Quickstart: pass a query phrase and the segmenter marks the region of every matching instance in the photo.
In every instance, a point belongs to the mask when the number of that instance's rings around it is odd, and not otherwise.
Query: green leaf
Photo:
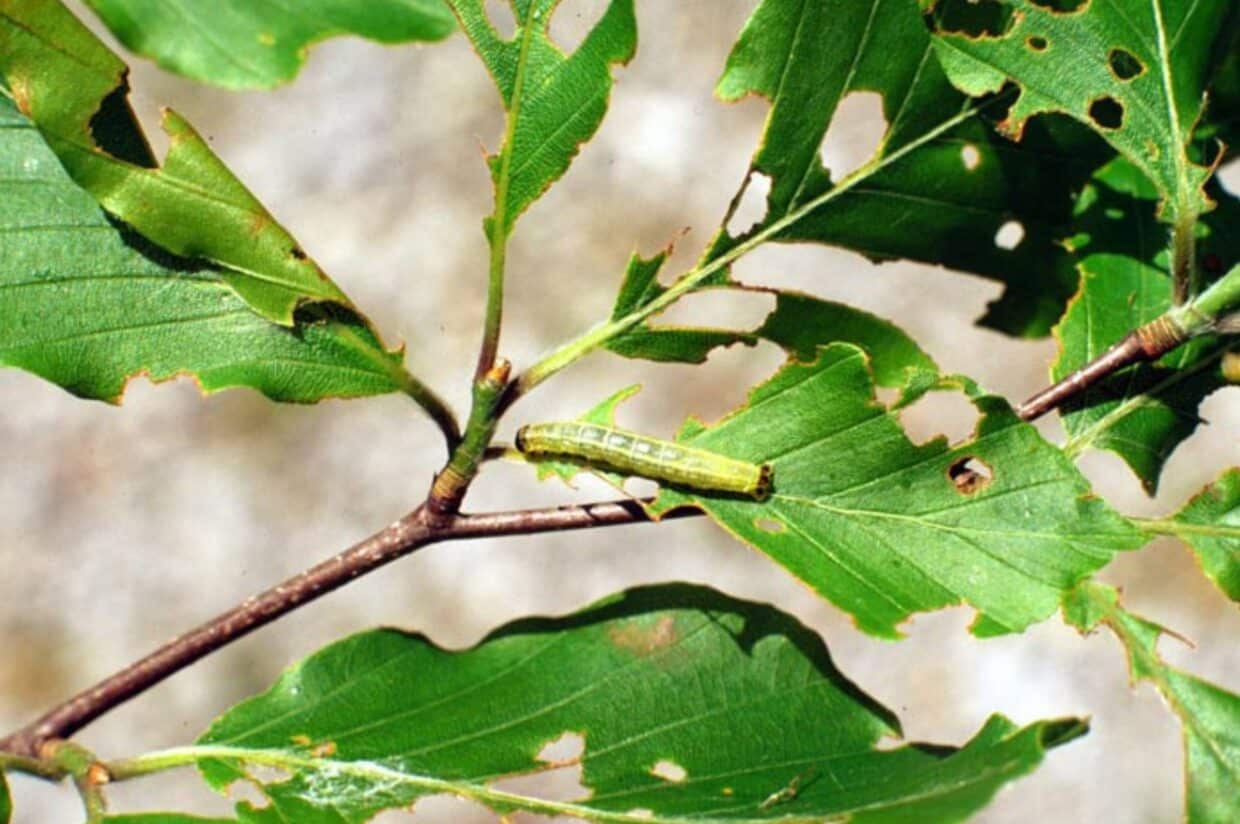
[[[100,824],[237,824],[236,819],[206,818],[171,812],[156,812],[152,813],[124,814],[106,816]]]
[[[291,327],[295,308],[309,301],[328,301],[350,306],[347,298],[208,147],[201,137],[177,113],[166,111],[163,126],[172,143],[162,168],[157,167],[127,100],[126,66],[56,0],[0,0],[0,77],[19,110],[36,124],[70,175],[109,212],[158,245],[178,255],[209,260],[225,267],[220,275],[254,310],[271,320]]]
[[[1168,519],[1150,522],[1153,531],[1177,535],[1193,550],[1207,576],[1232,600],[1240,601],[1240,468],[1231,468],[1189,502],[1179,513]]]
[[[455,30],[453,16],[441,0],[368,0],[362,4],[337,0],[299,0],[294,10],[277,0],[216,0],[207,6],[192,0],[86,0],[89,5],[128,49],[157,61],[164,68],[200,81],[234,89],[270,88],[291,80],[299,71],[312,44],[341,35],[355,35],[387,44],[441,40]]]
[[[1240,788],[1240,696],[1164,663],[1157,651],[1157,641],[1169,630],[1121,608],[1116,589],[1090,581],[1081,583],[1065,600],[1064,614],[1067,621],[1083,631],[1087,631],[1104,622],[1126,646],[1133,680],[1149,680],[1161,693],[1182,724],[1186,760],[1185,769],[1187,790],[1186,811],[1188,824],[1227,824],[1235,821]]]
[[[632,0],[611,0],[606,12],[572,55],[566,57],[550,38],[547,28],[560,0],[508,0],[517,26],[512,40],[503,40],[488,21],[484,0],[447,0],[495,82],[508,115],[504,144],[488,161],[496,189],[494,214],[487,222],[488,237],[506,237],[521,214],[567,170],[579,147],[595,133],[605,114],[612,82],[611,66],[628,62],[635,52],[637,32]]]
[[[905,387],[919,373],[938,373],[937,365],[909,336],[892,323],[859,309],[796,292],[744,287],[746,292],[774,294],[777,306],[760,327],[748,333],[721,329],[653,326],[647,321],[607,340],[606,348],[622,356],[657,361],[703,363],[712,349],[741,342],[751,346],[758,338],[771,341],[802,360],[813,360],[818,346],[833,342],[851,342],[867,350],[878,385],[894,388]],[[647,260],[635,255],[631,258],[611,319],[616,321],[667,292],[656,278],[667,255],[666,250]]]
[[[820,346],[838,342],[854,344],[865,350],[874,381],[880,387],[906,389],[904,401],[918,394],[938,379],[938,365],[904,331],[888,321],[850,306],[791,292],[778,292],[776,308],[754,334],[781,346],[797,359],[808,362],[816,359]]]
[[[971,440],[950,447],[942,437],[918,446],[910,442],[893,414],[876,402],[863,353],[851,345],[836,344],[821,350],[816,362],[791,364],[751,392],[748,403],[711,427],[690,420],[677,440],[742,460],[774,464],[774,494],[765,502],[663,489],[652,507],[656,515],[683,506],[700,507],[734,536],[767,554],[850,615],[864,632],[898,638],[897,625],[912,613],[967,603],[980,612],[971,630],[980,637],[1019,631],[1053,613],[1066,589],[1110,560],[1115,552],[1143,544],[1143,537],[1090,492],[1090,486],[1062,453],[1017,418],[1005,402],[966,386],[981,416]]]
[[[771,179],[765,218],[739,237],[721,231],[706,259],[717,258],[762,235],[786,242],[811,241],[841,246],[880,260],[906,257],[1000,280],[1008,288],[981,323],[1013,334],[1045,335],[1077,285],[1070,255],[1057,245],[1071,214],[1073,191],[1110,153],[1101,141],[1067,120],[1042,124],[1028,146],[1015,146],[992,132],[983,118],[994,105],[972,102],[951,85],[933,57],[931,39],[914,0],[822,0],[764,0],[749,20],[730,56],[716,92],[727,101],[758,94],[772,102],[766,128],[750,168]],[[873,159],[842,179],[834,180],[820,158],[820,146],[841,101],[852,92],[878,92],[888,127]],[[995,235],[1009,222],[1019,223],[1025,236],[1013,249],[998,246]]]
[[[960,12],[964,2],[938,2],[940,19],[935,44],[942,65],[958,88],[974,96],[998,91],[1009,82],[1021,90],[1001,128],[1018,138],[1030,116],[1051,112],[1067,114],[1096,131],[1148,177],[1164,196],[1164,216],[1168,222],[1190,221],[1211,206],[1202,189],[1210,170],[1191,161],[1188,152],[1212,67],[1211,48],[1232,10],[1232,0],[1157,0],[1145,3],[1071,3],[1069,9],[1033,0],[993,0],[989,7],[997,10],[991,29],[984,31],[952,30],[951,14]]]
[[[1120,160],[1101,171],[1083,193],[1075,238],[1070,242],[1081,256],[1082,286],[1056,330],[1061,350],[1051,372],[1056,382],[1097,357],[1139,325],[1151,321],[1172,307],[1172,283],[1166,273],[1165,234],[1154,218],[1155,203],[1145,197],[1138,170]],[[1197,410],[1206,396],[1225,385],[1220,362],[1229,344],[1213,335],[1194,339],[1154,363],[1139,365],[1122,371],[1080,393],[1060,409],[1068,439],[1065,449],[1073,456],[1088,448],[1108,449],[1123,457],[1152,495],[1157,488],[1160,472],[1171,452],[1195,430],[1200,421]],[[1204,257],[1234,258],[1236,241],[1227,239],[1238,212],[1235,199],[1219,191],[1220,208],[1210,215],[1203,231],[1211,232],[1200,241]]]
[[[704,363],[712,349],[741,342],[751,345],[756,341],[753,335],[721,329],[685,327],[656,327],[646,321],[608,339],[605,348],[627,358],[638,358],[661,362]],[[670,247],[647,259],[635,254],[630,258],[611,318],[617,320],[646,305],[667,291],[656,279],[671,250]]]
[[[270,802],[264,809],[238,805],[242,821],[361,822],[383,809],[407,806],[424,794],[449,793],[485,804],[502,815],[517,810],[603,821],[811,821],[848,816],[855,821],[960,821],[986,803],[1002,784],[1035,768],[1046,750],[1085,732],[1085,724],[1075,719],[1041,722],[1020,729],[996,716],[962,749],[913,745],[878,751],[879,739],[899,732],[896,719],[838,672],[820,638],[773,607],[735,600],[703,588],[674,585],[630,591],[566,618],[524,620],[499,629],[472,649],[450,653],[423,638],[389,630],[365,633],[332,645],[286,672],[270,690],[228,711],[186,755],[196,758],[211,785],[221,790],[240,780],[254,781]],[[544,800],[491,786],[499,778],[579,764],[586,795],[575,801]],[[577,735],[580,755],[539,756],[552,741],[571,748]],[[262,766],[287,771],[287,779],[262,776]]]
[[[190,373],[206,393],[231,386],[250,386],[277,400],[310,402],[329,397],[352,397],[406,390],[411,380],[402,365],[402,354],[388,352],[365,321],[341,307],[322,305],[299,310],[297,323],[292,329],[272,324],[253,312],[215,268],[170,256],[106,216],[92,198],[70,179],[36,128],[0,96],[0,318],[0,364],[24,368],[85,397],[118,401],[128,379],[141,373],[159,381]]]
[[[3,770],[0,770],[0,824],[9,824],[12,814],[12,803],[6,778]]]

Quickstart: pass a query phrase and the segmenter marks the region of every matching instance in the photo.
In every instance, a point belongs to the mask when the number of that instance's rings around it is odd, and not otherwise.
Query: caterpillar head
[[[764,501],[769,497],[773,489],[773,466],[769,463],[764,463],[759,468],[759,477],[753,492],[753,497],[759,501]]]

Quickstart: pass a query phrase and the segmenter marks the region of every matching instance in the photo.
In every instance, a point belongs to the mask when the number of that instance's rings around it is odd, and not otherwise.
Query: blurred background
[[[27,373],[0,371],[0,570],[0,727],[11,729],[189,627],[360,539],[403,514],[419,500],[444,456],[435,429],[409,400],[392,397],[300,407],[274,405],[247,389],[201,398],[192,382],[131,383],[122,408],[81,401]],[[463,647],[519,615],[566,613],[632,584],[676,580],[703,582],[737,596],[775,603],[821,633],[842,671],[901,716],[908,739],[962,744],[993,711],[1022,723],[1069,714],[1093,717],[1091,735],[1053,752],[1036,774],[1004,789],[978,822],[1179,821],[1183,803],[1179,725],[1148,684],[1130,691],[1122,650],[1109,634],[1083,638],[1054,618],[1020,636],[978,642],[967,634],[969,608],[916,616],[899,643],[872,640],[779,568],[701,519],[673,523],[431,547],[283,619],[189,669],[85,729],[80,740],[109,757],[187,743],[232,702],[267,687],[283,667],[335,639],[378,624],[423,631],[445,646]],[[480,226],[493,198],[482,152],[497,146],[504,122],[494,87],[462,36],[432,47],[386,48],[347,38],[317,46],[298,80],[274,93],[227,93],[175,78],[134,57],[134,102],[153,136],[161,104],[178,109],[370,316],[390,343],[407,342],[410,368],[465,411],[483,307],[487,253]],[[711,97],[727,51],[755,2],[683,0],[675,4],[639,3],[639,57],[619,73],[608,117],[567,174],[521,221],[509,254],[509,297],[502,350],[518,367],[607,316],[630,251],[649,253],[679,237],[672,274],[697,257],[743,176],[767,109],[760,99],[724,106]],[[989,282],[914,263],[875,265],[848,251],[806,246],[762,249],[736,267],[746,282],[796,288],[867,309],[901,325],[948,371],[964,372],[1016,403],[1044,385],[1055,348],[1051,341],[1015,341],[971,325],[999,289]],[[717,418],[778,367],[783,356],[766,345],[717,352],[706,367],[657,366],[600,354],[566,371],[516,408],[503,428],[577,414],[618,388],[640,381],[646,388],[621,410],[621,425],[668,437],[687,414]],[[1116,561],[1101,577],[1123,587],[1127,606],[1186,635],[1197,647],[1163,641],[1169,661],[1240,691],[1240,612],[1207,582],[1179,543],[1162,540]],[[1104,497],[1126,514],[1170,512],[1240,457],[1240,388],[1210,397],[1201,412],[1210,422],[1173,454],[1158,499],[1147,499],[1133,475],[1110,453],[1087,453],[1080,465]],[[467,509],[517,508],[612,497],[602,483],[538,484],[523,465],[489,465],[467,500]],[[115,787],[117,810],[175,808],[223,814],[232,807],[188,772]],[[849,169],[866,159],[884,129],[876,99],[849,98],[826,141],[827,162]],[[975,416],[964,401],[936,395],[904,415],[913,439],[967,437]],[[72,791],[14,777],[18,824],[80,819]],[[667,317],[760,321],[769,302],[692,300]],[[602,11],[603,0],[564,0],[551,34],[570,48]],[[491,813],[452,799],[428,799],[415,808],[420,822],[491,822]],[[1040,424],[1048,438],[1062,438],[1057,421]]]

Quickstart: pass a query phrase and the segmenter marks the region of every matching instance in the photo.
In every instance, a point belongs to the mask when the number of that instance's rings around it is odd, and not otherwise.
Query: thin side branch
[[[147,656],[57,706],[27,726],[0,741],[0,752],[28,758],[38,758],[45,743],[71,736],[93,720],[218,649],[357,578],[432,543],[483,537],[530,534],[649,521],[640,501],[621,501],[545,509],[458,516],[443,526],[432,526],[423,506],[343,552],[255,596],[168,643]],[[683,510],[666,517],[700,514],[693,510]]]
[[[1024,421],[1032,421],[1081,394],[1119,370],[1138,363],[1152,361],[1173,350],[1189,339],[1191,333],[1167,316],[1163,316],[1131,332],[1101,355],[1046,389],[1038,393],[1017,407],[1016,412]]]

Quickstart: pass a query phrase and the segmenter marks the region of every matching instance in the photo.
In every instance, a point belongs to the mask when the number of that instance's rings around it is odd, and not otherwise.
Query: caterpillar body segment
[[[528,425],[521,428],[516,435],[516,446],[521,452],[532,456],[567,457],[624,473],[702,491],[724,492],[748,496],[763,501],[772,493],[773,469],[770,464],[755,464],[726,457],[716,453],[642,435],[626,430],[583,422],[552,422]]]

